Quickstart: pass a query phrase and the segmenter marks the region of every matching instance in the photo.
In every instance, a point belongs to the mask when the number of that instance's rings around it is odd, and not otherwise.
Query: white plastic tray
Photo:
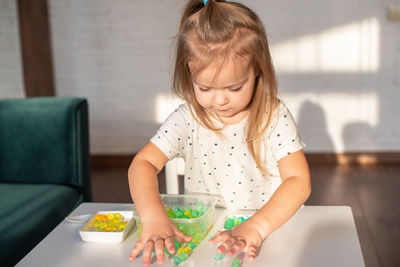
[[[92,217],[84,227],[82,227],[79,233],[83,241],[91,242],[108,243],[115,243],[122,242],[135,224],[135,220],[131,218],[133,218],[133,211],[116,211],[100,211],[93,215]],[[111,232],[91,231],[84,231],[85,227],[92,221],[92,218],[98,214],[106,214],[109,213],[120,213],[128,223],[122,232]]]

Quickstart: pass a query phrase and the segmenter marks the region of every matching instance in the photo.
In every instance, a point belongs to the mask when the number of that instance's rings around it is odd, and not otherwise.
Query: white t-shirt
[[[282,182],[279,174],[278,161],[289,154],[300,150],[305,146],[299,136],[295,121],[285,105],[281,103],[274,113],[269,127],[263,136],[264,144],[261,149],[262,158],[269,174],[263,176],[250,153],[245,142],[247,117],[237,124],[227,125],[222,129],[223,137],[218,136],[215,132],[204,127],[195,120],[186,104],[182,104],[167,118],[151,141],[170,159],[177,157],[183,157],[185,161],[185,170],[184,183],[185,193],[203,193],[217,196],[217,205],[237,209],[259,209],[267,202]]]

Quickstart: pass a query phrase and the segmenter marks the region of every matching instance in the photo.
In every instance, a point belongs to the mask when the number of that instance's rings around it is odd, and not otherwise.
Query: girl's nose
[[[229,101],[228,97],[225,94],[222,90],[216,90],[215,97],[215,103],[220,106],[227,104]]]

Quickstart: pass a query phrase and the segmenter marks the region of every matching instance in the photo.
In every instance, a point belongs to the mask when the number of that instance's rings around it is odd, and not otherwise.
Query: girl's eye
[[[241,87],[229,89],[232,91],[238,91],[244,86],[239,86]]]
[[[210,89],[206,88],[202,88],[200,87],[198,88],[202,91],[208,91]]]

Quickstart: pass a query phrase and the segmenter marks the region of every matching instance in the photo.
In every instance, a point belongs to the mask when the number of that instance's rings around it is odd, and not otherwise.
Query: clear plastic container
[[[198,244],[207,234],[212,227],[214,222],[215,199],[211,196],[200,194],[172,195],[174,194],[161,194],[161,198],[163,202],[165,208],[172,207],[176,206],[182,209],[189,207],[195,208],[199,203],[203,206],[205,211],[204,214],[199,217],[190,219],[182,218],[171,218],[180,231],[185,234],[193,237],[192,241]],[[135,218],[139,235],[140,236],[142,232],[142,225],[139,216],[135,210],[134,213],[134,218]]]

